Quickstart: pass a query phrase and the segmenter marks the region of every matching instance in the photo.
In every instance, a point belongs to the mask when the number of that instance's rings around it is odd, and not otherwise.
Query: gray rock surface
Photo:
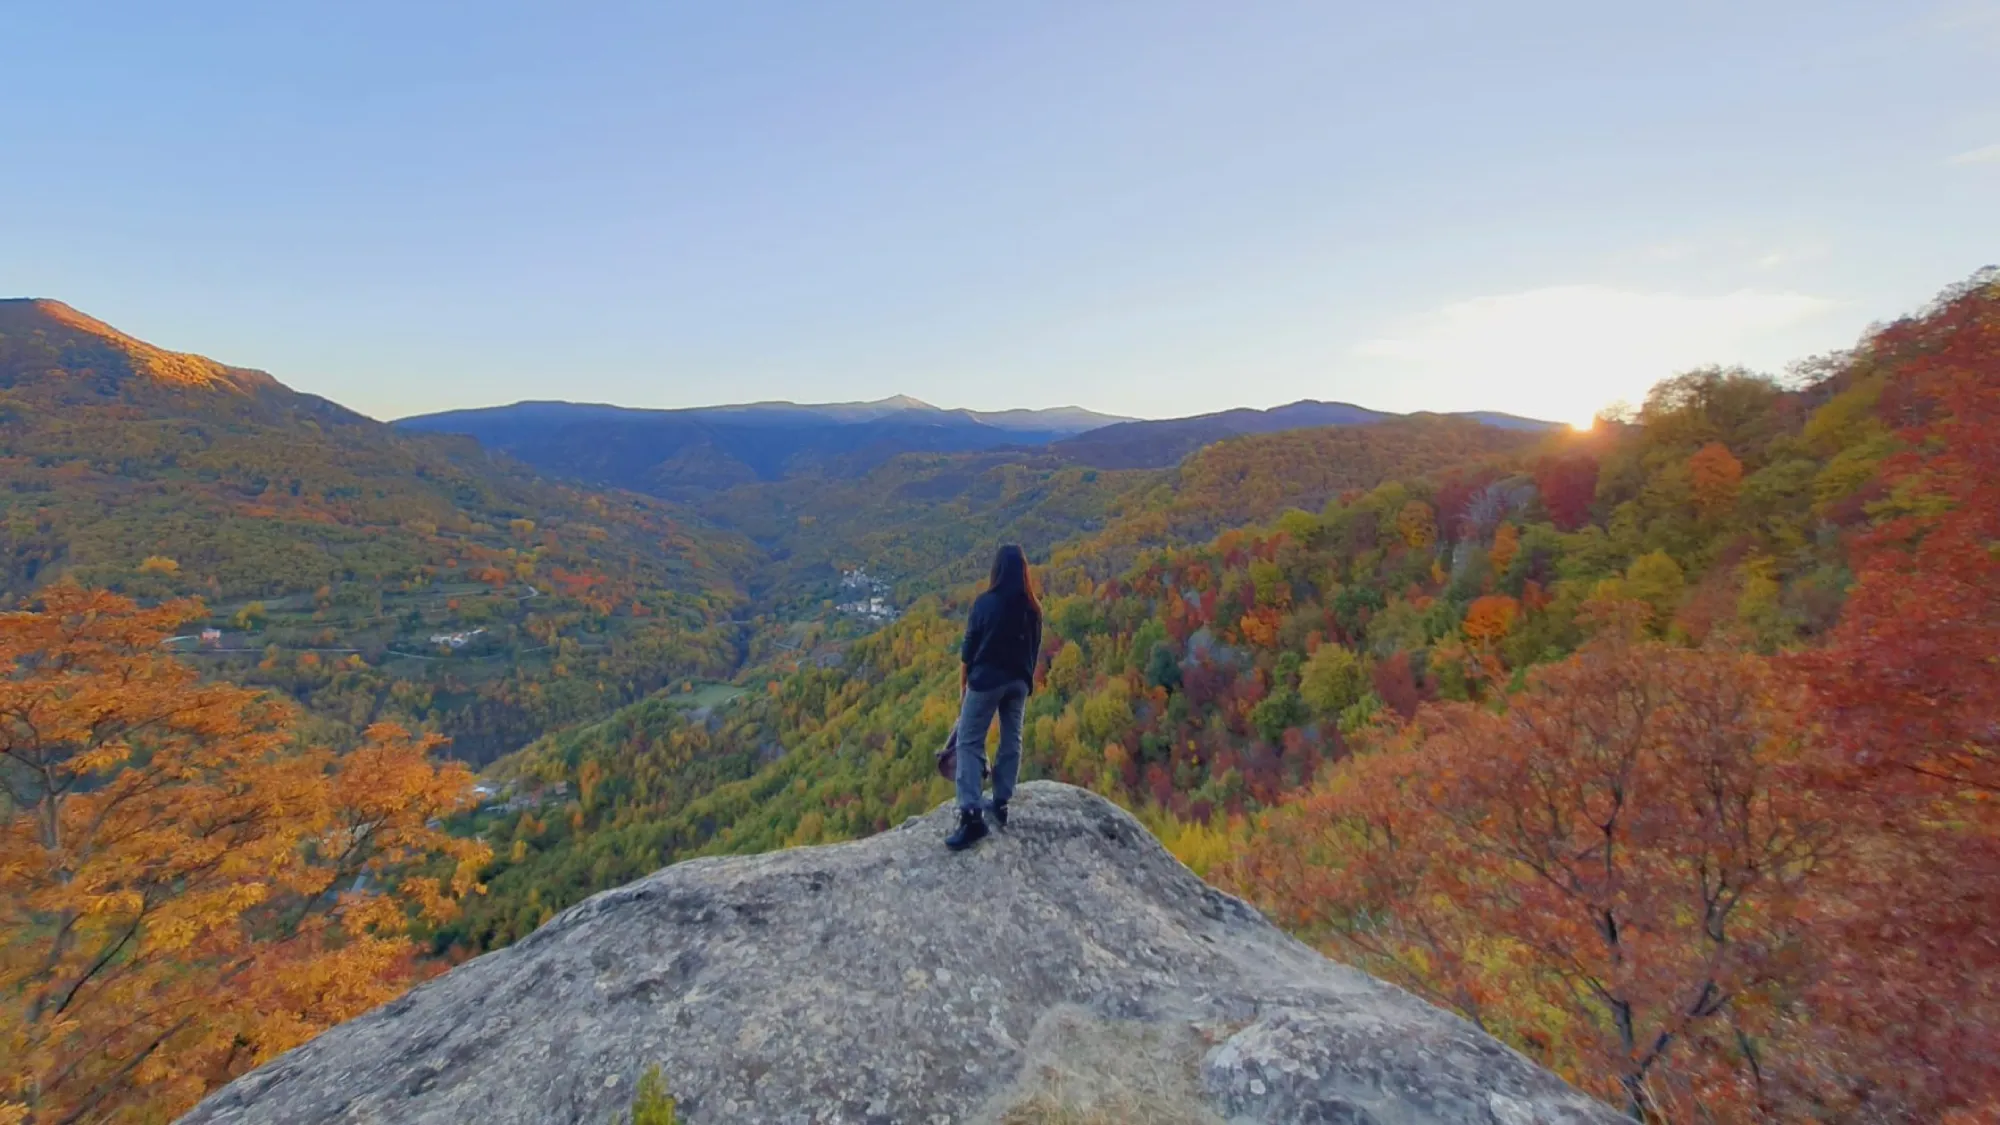
[[[474,960],[240,1078],[182,1118],[185,1123],[606,1123],[627,1107],[640,1073],[659,1064],[687,1122],[792,1125],[1020,1125],[1059,1121],[1295,1125],[1602,1124],[1623,1120],[1461,1020],[1314,952],[1185,870],[1132,816],[1082,789],[1036,781],[1018,793],[1011,828],[962,855],[944,850],[948,808],[855,843],[681,863],[572,907],[514,946]]]

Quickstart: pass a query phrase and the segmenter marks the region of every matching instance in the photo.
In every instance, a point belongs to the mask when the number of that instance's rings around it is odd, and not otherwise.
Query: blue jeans
[[[988,690],[966,690],[957,729],[957,751],[955,780],[958,806],[963,809],[980,807],[987,733],[997,711],[1000,722],[1000,738],[993,769],[993,799],[996,804],[1009,802],[1018,776],[1022,743],[1021,732],[1025,705],[1029,692],[1026,682],[1017,681]]]

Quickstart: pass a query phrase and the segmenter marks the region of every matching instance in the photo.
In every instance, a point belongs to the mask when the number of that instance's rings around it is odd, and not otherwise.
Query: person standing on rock
[[[962,707],[956,730],[955,780],[960,823],[945,842],[952,851],[970,847],[989,832],[982,809],[982,778],[986,771],[985,750],[987,734],[997,713],[1001,735],[993,764],[991,815],[996,826],[1004,828],[1019,769],[1023,715],[1040,651],[1042,616],[1022,547],[1010,544],[998,549],[989,577],[988,588],[973,602],[961,651]]]

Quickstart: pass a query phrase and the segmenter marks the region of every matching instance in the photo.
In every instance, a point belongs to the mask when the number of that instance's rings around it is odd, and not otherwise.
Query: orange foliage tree
[[[1715,515],[1727,510],[1734,504],[1743,476],[1743,465],[1721,442],[1709,442],[1689,457],[1688,469],[1697,505],[1704,515]]]
[[[1504,595],[1486,595],[1473,600],[1469,606],[1460,630],[1468,644],[1480,650],[1488,650],[1509,635],[1520,608],[1515,598]]]
[[[1274,646],[1277,640],[1280,618],[1276,611],[1268,609],[1259,609],[1244,615],[1239,622],[1239,629],[1246,643],[1265,648]]]
[[[433,825],[468,799],[470,776],[462,765],[432,762],[432,743],[385,724],[369,729],[365,745],[343,756],[295,745],[290,706],[229,684],[205,683],[161,648],[173,627],[202,614],[191,602],[144,609],[119,596],[60,585],[44,591],[39,611],[0,614],[0,962],[0,1118],[40,1122],[163,1120],[238,1073],[404,990],[417,972],[411,926],[447,918],[488,856],[483,844],[449,837]]]
[[[1720,1117],[1757,1099],[1754,1067],[1741,1045],[1760,1032],[1795,975],[1786,951],[1804,926],[1803,898],[1837,840],[1829,814],[1800,776],[1807,759],[1796,690],[1755,656],[1692,651],[1630,641],[1615,629],[1566,661],[1537,670],[1503,713],[1465,704],[1433,705],[1411,725],[1341,762],[1309,794],[1271,813],[1255,846],[1224,874],[1282,921],[1346,958],[1462,1013],[1637,1114],[1676,1120],[1697,1106]]]

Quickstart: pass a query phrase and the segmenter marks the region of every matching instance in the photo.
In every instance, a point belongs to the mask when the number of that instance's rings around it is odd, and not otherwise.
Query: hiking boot
[[[992,803],[988,811],[994,822],[996,827],[1003,830],[1007,827],[1008,817],[1008,802],[1001,801]]]
[[[947,847],[954,851],[963,850],[970,847],[988,834],[988,830],[980,810],[976,808],[960,809],[960,818],[958,828],[945,841]]]

